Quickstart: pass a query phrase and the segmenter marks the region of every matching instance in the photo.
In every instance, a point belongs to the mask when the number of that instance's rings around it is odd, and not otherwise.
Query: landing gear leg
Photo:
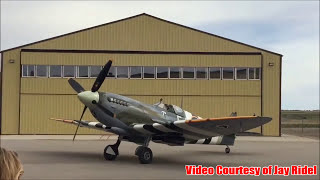
[[[150,136],[146,138],[143,146],[138,146],[135,152],[135,155],[137,155],[141,164],[150,164],[152,161],[153,156],[152,152],[150,148],[148,148],[149,143],[151,139],[151,136]]]
[[[225,153],[228,153],[226,154],[230,153],[230,149],[228,145],[227,146],[225,149]]]
[[[123,137],[119,136],[117,142],[115,144],[106,146],[104,150],[104,157],[106,160],[110,160],[111,161],[116,159],[116,158],[119,154],[118,148],[121,142],[122,138]]]

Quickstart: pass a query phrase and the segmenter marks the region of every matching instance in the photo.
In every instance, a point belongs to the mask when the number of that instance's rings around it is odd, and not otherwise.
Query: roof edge
[[[166,20],[149,14],[144,14],[146,15],[153,18],[166,22],[172,24],[189,29],[195,31],[209,35],[219,38],[236,43],[250,47],[263,51],[277,55],[281,56],[281,57],[284,55],[275,52],[264,49],[251,45],[234,40],[224,37],[214,34],[204,31],[187,26],[177,23]]]
[[[58,38],[73,34],[84,31],[89,30],[95,28],[101,27],[102,26],[111,24],[138,17],[144,15],[154,18],[161,21],[175,25],[192,30],[198,32],[206,34],[212,36],[229,41],[239,44],[247,46],[253,48],[270,53],[281,56],[281,57],[284,55],[274,52],[264,49],[254,46],[237,41],[220,36],[207,32],[190,27],[180,24],[163,19],[149,14],[143,13],[142,13],[134,16],[132,16],[114,21],[98,25],[83,29],[60,35],[53,37],[45,39],[30,43],[15,47],[0,51],[0,53],[1,53],[16,49],[42,42]]]

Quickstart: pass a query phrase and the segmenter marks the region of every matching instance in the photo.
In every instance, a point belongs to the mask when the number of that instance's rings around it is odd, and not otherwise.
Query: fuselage
[[[137,124],[151,124],[156,122],[163,124],[169,124],[175,121],[180,120],[185,120],[192,119],[192,115],[190,112],[183,110],[177,106],[160,103],[152,105],[141,102],[134,99],[123,96],[116,94],[104,92],[97,92],[85,91],[78,94],[79,100],[89,108],[91,113],[97,120],[105,125],[110,127],[119,128],[119,131],[123,130],[126,132],[132,131],[132,125]]]

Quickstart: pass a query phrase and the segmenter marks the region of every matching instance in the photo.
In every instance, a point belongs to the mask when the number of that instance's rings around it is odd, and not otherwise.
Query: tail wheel
[[[225,153],[228,153],[226,154],[230,153],[230,148],[228,147],[225,148]]]

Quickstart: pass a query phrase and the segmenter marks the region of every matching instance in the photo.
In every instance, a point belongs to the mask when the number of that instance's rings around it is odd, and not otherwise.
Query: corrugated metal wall
[[[237,106],[239,115],[250,115],[260,109],[261,90],[260,90],[261,82],[263,87],[262,94],[262,115],[272,117],[273,121],[263,127],[263,134],[275,136],[279,135],[280,70],[280,56],[238,43],[230,41],[169,23],[146,15],[129,19],[45,41],[23,47],[27,49],[60,49],[91,50],[122,50],[155,51],[214,52],[262,52],[262,62],[260,56],[191,55],[115,54],[41,53],[33,53],[21,52],[21,48],[3,52],[2,120],[2,134],[10,134],[27,133],[41,132],[64,133],[69,131],[62,128],[46,127],[30,129],[30,124],[40,122],[48,117],[43,114],[36,118],[39,111],[43,112],[52,106],[32,105],[41,102],[50,102],[51,96],[55,96],[54,101],[60,104],[59,99],[75,97],[73,90],[67,85],[67,79],[20,78],[20,64],[99,65],[103,64],[109,59],[114,59],[114,65],[129,65],[153,66],[157,65],[178,66],[221,66],[244,67],[263,67],[263,81],[206,81],[186,80],[108,80],[108,87],[104,83],[102,90],[141,98],[150,103],[158,100],[160,96],[165,96],[171,99],[179,99],[182,95],[187,96],[185,102],[185,108],[195,112],[199,111],[199,116],[214,116],[227,115]],[[80,79],[79,82],[86,88],[90,88],[94,79]],[[196,109],[193,102],[201,101],[206,108]],[[65,115],[65,110],[53,108],[51,113]],[[273,68],[268,66],[268,62],[274,62]],[[78,113],[74,113],[71,118],[77,118]],[[9,63],[9,59],[14,59],[16,63]],[[74,110],[80,105],[74,104]],[[209,107],[214,107],[212,111]],[[242,107],[244,102],[246,106]]]
[[[63,124],[55,121],[47,120],[51,117],[62,117],[72,119],[78,119],[81,114],[83,106],[75,95],[43,95],[21,94],[21,108],[20,112],[21,116],[20,121],[20,134],[73,134],[75,130],[75,126]],[[219,117],[229,115],[233,111],[237,111],[239,115],[254,115],[252,114],[260,115],[260,98],[256,97],[228,96],[230,97],[216,96],[183,96],[183,107],[187,110],[203,117]],[[172,103],[180,106],[182,96],[129,96],[129,97],[148,103],[154,103],[158,102],[160,98],[163,98],[166,103]],[[81,128],[80,134],[89,134],[96,133],[100,134],[103,132]],[[83,119],[93,121],[95,121],[91,114],[87,111]],[[258,127],[255,132],[260,132]]]
[[[133,97],[144,102],[151,103],[158,102],[160,98],[164,98],[166,102],[180,105],[182,96],[184,96],[184,108],[189,111],[204,117],[210,117],[227,116],[236,111],[241,115],[260,115],[261,111],[261,89],[260,91],[261,82],[256,80],[239,81],[217,80],[162,80],[156,79],[152,80],[136,79],[107,79],[101,89],[101,91],[107,91]],[[65,134],[72,133],[74,128],[68,129],[55,122],[48,122],[48,118],[53,117],[61,117],[77,119],[80,113],[82,105],[76,97],[74,91],[69,85],[66,78],[21,78],[21,100],[20,123],[20,133],[25,134],[57,134],[61,133]],[[76,54],[68,53],[37,53],[23,52],[21,59],[22,64],[48,64],[69,65],[73,64],[82,65],[101,65],[105,63],[107,59],[114,59],[114,65],[131,66],[137,65],[144,66],[152,65],[159,66],[178,66],[223,67],[231,66],[244,67],[259,67],[261,64],[261,55],[203,55],[199,56],[193,55],[170,55],[116,54],[88,54],[80,53]],[[92,85],[95,79],[85,79],[81,78],[76,80],[88,90]],[[84,119],[93,120],[94,118],[88,113]],[[93,131],[85,131],[84,129],[83,133],[92,133]]]

